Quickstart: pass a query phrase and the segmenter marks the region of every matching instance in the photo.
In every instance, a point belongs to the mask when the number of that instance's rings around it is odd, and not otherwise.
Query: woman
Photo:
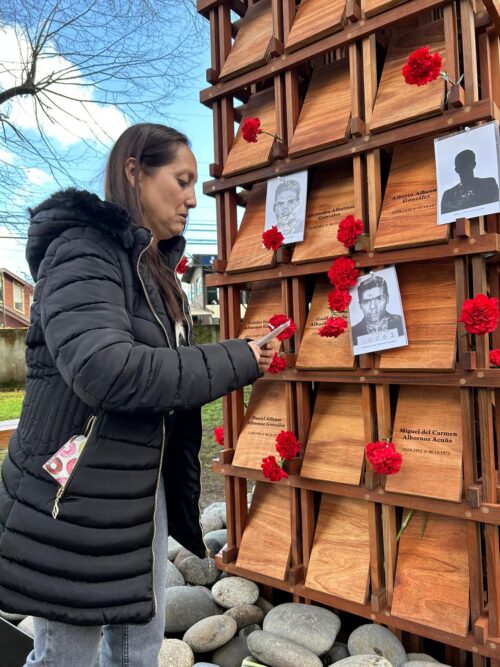
[[[36,286],[27,343],[28,376],[22,414],[2,469],[0,492],[0,609],[35,616],[35,647],[25,663],[29,666],[94,667],[100,650],[100,666],[123,665],[151,667],[156,664],[164,632],[164,599],[167,552],[167,506],[170,534],[199,557],[206,557],[199,520],[201,405],[254,381],[270,364],[273,351],[238,339],[211,345],[194,346],[190,316],[175,271],[185,247],[184,231],[189,210],[195,207],[196,161],[183,134],[161,125],[141,124],[127,129],[114,146],[107,163],[104,201],[87,192],[68,190],[54,195],[32,212],[26,254]],[[73,435],[83,433],[88,423],[93,423],[84,450],[63,489],[41,466]]]

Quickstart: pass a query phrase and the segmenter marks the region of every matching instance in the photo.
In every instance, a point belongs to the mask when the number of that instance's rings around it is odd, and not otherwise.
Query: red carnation
[[[213,432],[215,441],[219,446],[223,447],[224,445],[224,428],[223,426],[219,426],[214,428]]]
[[[359,272],[355,267],[354,261],[352,259],[344,257],[338,257],[332,264],[328,273],[329,281],[339,290],[347,290],[355,285],[358,277],[360,276]]]
[[[472,299],[468,299],[464,301],[458,321],[463,323],[467,332],[471,334],[486,334],[492,332],[497,327],[499,315],[498,299],[479,293]]]
[[[489,359],[490,363],[494,366],[500,367],[500,349],[495,349],[490,351],[489,355]]]
[[[328,295],[328,302],[330,310],[334,312],[345,312],[352,298],[348,291],[335,289],[330,291]]]
[[[442,65],[442,58],[438,52],[430,54],[430,47],[421,47],[412,52],[408,58],[407,62],[401,70],[407,84],[421,86],[435,80],[440,76]]]
[[[300,450],[301,444],[291,431],[281,431],[276,438],[276,449],[282,459],[290,460],[298,454]]]
[[[281,357],[275,352],[268,370],[268,372],[272,374],[277,374],[285,370],[287,366],[286,360],[282,357]]]
[[[354,246],[358,237],[364,232],[364,226],[362,221],[358,219],[355,219],[353,215],[349,215],[339,223],[337,234],[337,239],[348,249]]]
[[[271,228],[263,232],[262,237],[263,244],[266,249],[271,249],[275,251],[283,244],[284,239],[284,235],[278,230],[277,226],[272,226]]]
[[[373,467],[376,473],[389,475],[396,474],[400,469],[402,462],[402,455],[396,451],[393,443],[385,441],[377,441],[368,443],[365,448],[366,457]]]
[[[325,324],[320,328],[318,334],[322,337],[337,337],[341,335],[347,328],[347,321],[342,317],[328,317]]]
[[[296,325],[290,318],[283,314],[274,314],[268,322],[270,329],[274,329],[285,322],[290,320],[290,324],[282,333],[278,334],[277,338],[280,342],[286,340],[291,337],[294,333],[296,329]]]
[[[256,118],[247,118],[243,121],[242,126],[242,133],[243,137],[247,142],[252,143],[256,143],[258,134],[262,133],[262,130],[260,128],[260,120],[257,116]]]
[[[287,473],[279,466],[274,456],[269,456],[262,459],[261,467],[263,472],[264,477],[269,478],[273,482],[277,482],[288,477]]]
[[[183,256],[181,260],[179,262],[176,268],[176,272],[180,274],[185,274],[187,270],[188,266],[188,260],[186,256]]]

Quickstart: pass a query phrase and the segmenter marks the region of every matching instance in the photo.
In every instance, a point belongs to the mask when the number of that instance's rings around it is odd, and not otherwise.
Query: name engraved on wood
[[[444,22],[441,20],[423,25],[403,33],[395,33],[390,43],[386,58],[369,128],[373,132],[389,129],[394,126],[411,122],[424,117],[442,112],[445,98],[445,83],[441,77],[423,86],[410,85],[406,83],[402,73],[402,69],[406,62],[409,55],[416,49],[422,46],[430,46],[432,52],[438,51],[443,59],[443,70],[446,70],[445,44],[444,37]]]
[[[269,43],[273,33],[273,24],[271,0],[259,0],[261,1],[249,7],[241,21],[239,29],[230,52],[221,70],[220,79],[225,80],[259,65],[265,64],[269,56]]]
[[[365,443],[363,407],[361,389],[359,385],[321,383],[317,395],[301,472],[301,476],[311,478],[356,485],[360,483],[363,467]]]
[[[289,155],[295,157],[308,153],[318,149],[330,147],[347,141],[350,130],[351,104],[351,94],[349,72],[349,64],[343,61],[315,69],[312,76],[289,149]],[[332,100],[335,101],[332,107]]]
[[[247,468],[260,469],[262,458],[271,455],[277,456],[275,445],[277,434],[286,428],[286,396],[285,383],[280,381],[267,382],[261,379],[254,383],[233,459],[233,465]]]
[[[292,262],[297,263],[327,259],[346,254],[347,250],[337,239],[338,226],[341,220],[350,214],[354,214],[354,185],[352,161],[342,162],[339,166],[318,169],[313,180],[307,204],[304,241],[296,245],[293,253]]]
[[[264,228],[266,197],[266,187],[264,183],[253,187],[248,196],[247,203],[241,224],[227,264],[226,272],[235,272],[253,269],[271,268],[274,264],[275,256],[274,252],[263,247],[262,240],[262,235]]]
[[[344,21],[346,0],[302,0],[298,8],[286,45],[285,50],[289,52],[296,50],[312,42],[322,38],[340,29]]]
[[[355,602],[365,604],[368,596],[370,557],[368,508],[366,501],[323,494],[305,584],[307,588],[331,594]]]
[[[422,524],[422,512],[414,512],[409,524],[400,538],[392,607],[392,615],[460,636],[466,636],[468,627],[469,613],[469,561],[467,547],[466,521],[449,517],[444,517],[428,513],[423,536],[420,535]]]
[[[280,580],[286,579],[291,546],[290,497],[290,489],[284,485],[261,482],[257,482],[253,495],[252,500],[236,562],[236,566]]]
[[[334,287],[322,276],[317,279],[296,363],[297,369],[315,369],[319,370],[338,369],[353,369],[355,362],[350,341],[350,331],[349,327],[339,338],[323,338],[319,336],[318,331],[325,323],[330,314],[327,296],[329,291]]]
[[[433,370],[451,370],[455,367],[457,322],[454,266],[452,262],[442,261],[438,263],[421,263],[398,265],[397,270],[409,345],[405,347],[380,352],[380,370],[416,370],[420,369]]]
[[[279,282],[264,281],[255,284],[251,291],[248,304],[238,336],[240,339],[251,338],[255,340],[269,333],[270,329],[268,325],[268,321],[274,314],[282,312],[281,297],[281,288]]]
[[[437,225],[437,189],[433,139],[426,139],[395,146],[377,231],[375,245],[376,250],[387,250],[429,244],[446,242],[449,234],[449,225]]]
[[[259,135],[257,143],[248,143],[243,138],[240,124],[223,169],[223,176],[234,175],[255,168],[266,165],[270,163],[273,137],[263,133]],[[252,95],[246,104],[242,121],[248,117],[259,117],[263,128],[273,136],[276,131],[276,120],[274,96],[274,88],[269,88]]]
[[[385,488],[389,491],[454,501],[460,501],[462,489],[462,415],[459,389],[448,387],[440,387],[400,386],[392,440],[396,447],[403,457],[403,463],[399,472],[395,475],[387,477]]]

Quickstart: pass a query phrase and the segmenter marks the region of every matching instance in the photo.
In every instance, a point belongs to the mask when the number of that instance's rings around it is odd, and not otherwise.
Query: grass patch
[[[19,418],[24,397],[24,390],[20,391],[16,391],[0,392],[0,421],[15,419]]]

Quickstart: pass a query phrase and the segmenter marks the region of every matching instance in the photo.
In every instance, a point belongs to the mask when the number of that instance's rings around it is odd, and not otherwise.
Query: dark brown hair
[[[186,135],[172,128],[159,124],[143,123],[134,125],[125,130],[113,146],[107,161],[105,175],[105,199],[124,208],[136,224],[145,226],[140,200],[139,178],[135,179],[134,188],[130,185],[124,167],[128,158],[135,158],[137,167],[149,176],[156,169],[174,161],[180,143],[189,147],[189,141]],[[182,296],[173,270],[167,266],[155,248],[151,247],[144,255],[148,268],[160,291],[168,314],[174,322],[184,318],[181,303]]]

